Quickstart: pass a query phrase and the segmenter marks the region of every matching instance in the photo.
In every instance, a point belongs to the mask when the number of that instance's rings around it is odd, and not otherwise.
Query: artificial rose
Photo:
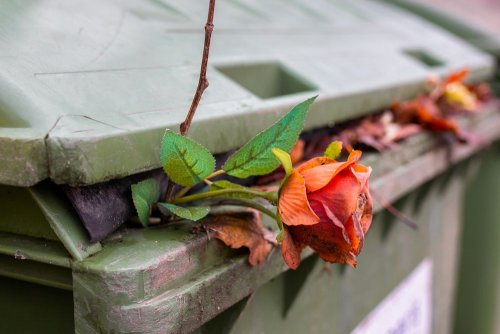
[[[344,263],[355,266],[357,262],[356,257],[360,252],[363,246],[364,236],[371,224],[372,218],[372,200],[369,190],[369,184],[368,180],[371,173],[371,168],[357,163],[361,156],[361,152],[354,150],[350,154],[346,162],[338,162],[327,157],[313,158],[292,171],[280,190],[278,208],[279,214],[284,224],[283,239],[281,247],[283,257],[289,268],[296,269],[300,263],[300,253],[307,246],[311,247],[322,259],[329,262]]]

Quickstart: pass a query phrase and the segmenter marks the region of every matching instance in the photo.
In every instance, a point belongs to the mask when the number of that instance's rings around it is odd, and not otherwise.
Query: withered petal
[[[358,180],[351,169],[344,169],[326,186],[317,191],[308,194],[308,198],[310,202],[316,201],[322,203],[329,208],[332,213],[339,219],[342,224],[345,224],[350,217],[355,211],[357,207],[358,196],[361,194],[362,188]]]
[[[324,187],[339,173],[344,169],[355,163],[360,159],[361,155],[361,151],[352,150],[346,162],[336,162],[310,167],[307,169],[303,168],[300,170],[298,170],[304,178],[306,186],[308,192],[313,192],[318,190]]]
[[[294,241],[291,235],[286,226],[284,226],[284,237],[281,246],[281,250],[283,258],[286,264],[292,269],[297,269],[300,264],[301,260],[301,256],[300,255],[302,250],[304,246],[297,245]]]
[[[298,225],[313,225],[318,223],[320,219],[311,208],[307,199],[305,182],[302,176],[297,171],[293,171],[281,189],[278,207],[279,214],[284,224],[291,226]]]

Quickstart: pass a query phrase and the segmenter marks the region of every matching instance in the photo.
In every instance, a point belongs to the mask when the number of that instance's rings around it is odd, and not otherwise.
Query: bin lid
[[[198,79],[208,1],[183,0],[137,1],[109,0],[67,1],[41,0],[40,1],[0,2],[0,183],[18,186],[31,186],[48,177],[57,184],[86,185],[118,178],[159,167],[159,143],[165,128],[177,129],[189,107]],[[215,152],[222,152],[241,145],[287,111],[294,104],[316,94],[320,95],[307,119],[307,129],[355,117],[388,105],[393,99],[413,96],[430,74],[442,74],[465,66],[470,68],[474,79],[485,79],[493,70],[492,58],[423,20],[383,3],[365,0],[351,1],[338,0],[298,1],[261,0],[233,1],[217,1],[208,76],[211,85],[203,97],[189,134]]]
[[[498,20],[498,14],[500,11],[500,3],[488,0],[478,0],[474,1],[462,0],[383,0],[384,1],[403,7],[448,30],[471,44],[496,56],[500,56],[500,20]]]

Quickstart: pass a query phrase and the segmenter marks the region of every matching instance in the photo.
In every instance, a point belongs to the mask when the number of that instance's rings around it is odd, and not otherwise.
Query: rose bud
[[[356,258],[363,246],[364,236],[367,232],[372,222],[372,200],[369,190],[369,184],[368,180],[371,173],[371,168],[357,163],[361,156],[361,151],[353,150],[345,162],[340,162],[328,157],[319,157],[311,159],[293,170],[289,169],[289,175],[282,186],[279,194],[278,207],[279,216],[283,223],[283,239],[281,247],[283,257],[289,268],[296,269],[300,263],[300,253],[307,246],[311,247],[322,259],[328,262],[345,263],[355,267],[357,262]]]

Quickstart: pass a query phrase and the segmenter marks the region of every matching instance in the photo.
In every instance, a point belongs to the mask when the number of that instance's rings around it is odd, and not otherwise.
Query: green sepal
[[[273,147],[272,152],[275,156],[280,162],[284,169],[287,176],[291,174],[293,170],[293,167],[291,159],[290,154],[278,148],[274,148]]]
[[[167,128],[162,141],[161,148],[160,160],[164,170],[170,178],[174,182],[183,186],[191,186],[200,182],[214,171],[215,167],[215,160],[212,154],[205,147],[193,140],[175,133]]]
[[[284,228],[283,223],[279,214],[278,209],[277,212],[277,220],[276,220],[279,230],[279,232],[276,237],[276,241],[279,243],[281,243],[283,241],[284,237]]]
[[[160,196],[160,187],[156,179],[151,178],[142,181],[138,183],[131,186],[132,196],[133,201],[139,220],[143,226],[147,226],[149,222],[149,217],[151,213],[151,207],[153,203],[157,202]]]
[[[342,148],[342,142],[340,141],[332,141],[327,148],[324,153],[324,156],[330,158],[334,160],[340,155]]]
[[[207,216],[210,211],[210,206],[203,206],[183,207],[179,206],[169,203],[158,203],[159,208],[165,209],[169,212],[181,218],[193,221],[197,221]]]
[[[300,103],[296,106],[282,118],[269,128],[256,136],[245,145],[237,151],[227,160],[222,169],[229,175],[240,178],[246,178],[250,176],[268,174],[278,167],[279,163],[274,156],[272,152],[272,148],[278,148],[286,152],[290,152],[297,140],[302,130],[306,115],[309,108],[317,96]]]

